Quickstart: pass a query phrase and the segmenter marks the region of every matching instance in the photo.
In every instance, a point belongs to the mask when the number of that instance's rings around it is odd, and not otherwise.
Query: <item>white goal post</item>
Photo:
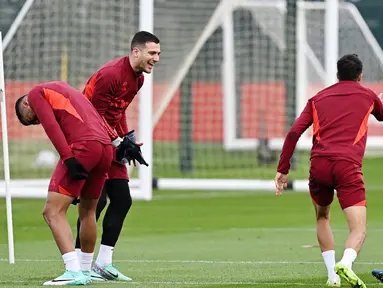
[[[296,98],[296,115],[298,116],[303,109],[309,97],[313,96],[320,89],[333,84],[337,81],[336,76],[336,62],[339,56],[339,12],[346,11],[350,14],[364,38],[364,45],[369,47],[376,62],[383,71],[383,51],[356,7],[351,3],[328,0],[324,2],[298,2],[297,21],[297,47],[296,51],[297,67],[296,85],[297,89]],[[223,90],[225,114],[224,131],[224,145],[227,150],[255,150],[260,140],[248,138],[237,138],[235,134],[238,128],[236,120],[237,110],[235,100],[235,57],[233,52],[232,17],[223,17],[224,41],[224,51],[225,59],[223,73],[225,89]],[[324,38],[324,63],[322,64],[314,52],[307,39],[307,12],[312,10],[325,11]],[[239,8],[254,9],[255,15],[257,9],[270,9],[269,14],[279,12],[282,16],[286,11],[285,1],[272,1],[243,0],[232,3],[232,10]],[[367,150],[383,150],[383,135],[378,136],[369,136],[367,142]],[[261,22],[265,19],[258,19],[259,25],[263,27],[265,33],[269,33],[277,42],[283,42],[282,34],[278,34],[277,28]],[[323,85],[319,85],[316,89],[310,89],[307,77],[309,73],[308,65],[312,66]],[[297,145],[298,150],[311,150],[312,139],[309,132],[306,137],[302,136]],[[280,150],[283,144],[284,138],[271,138],[269,142],[271,150]],[[371,118],[372,125],[381,125]],[[348,53],[354,53],[351,49]]]

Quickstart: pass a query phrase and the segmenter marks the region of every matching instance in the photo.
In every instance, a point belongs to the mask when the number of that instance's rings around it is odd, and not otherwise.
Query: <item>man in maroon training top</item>
[[[139,31],[133,37],[131,43],[131,51],[129,56],[118,58],[103,65],[89,79],[83,92],[96,109],[103,120],[103,124],[108,132],[111,141],[118,152],[122,149],[132,131],[128,133],[126,114],[126,109],[137,94],[144,81],[143,72],[151,73],[154,65],[159,61],[160,49],[160,40],[154,35],[145,31]],[[107,203],[107,195],[110,201],[103,220],[103,232],[99,252],[91,273],[92,279],[98,281],[101,276],[104,280],[127,281],[133,280],[122,274],[112,263],[112,256],[126,216],[132,204],[129,187],[127,167],[116,156],[112,163],[105,186],[96,211],[97,220]],[[80,251],[80,237],[78,232],[76,242],[76,251]],[[78,220],[78,230],[81,224]]]
[[[28,94],[21,97],[15,102],[15,111],[20,122],[25,126],[41,124],[60,156],[60,159],[53,173],[49,186],[47,199],[43,212],[44,218],[51,230],[61,254],[66,267],[66,272],[54,280],[48,281],[43,285],[83,285],[90,282],[90,271],[97,234],[97,228],[95,216],[96,207],[113,158],[113,149],[108,135],[103,126],[103,121],[89,101],[77,90],[65,83],[56,81],[45,83],[35,86]],[[73,242],[73,234],[66,217],[67,210],[73,200],[80,197],[79,215],[82,223],[80,234],[83,253],[81,266]]]
[[[282,150],[275,179],[277,195],[281,195],[283,190],[287,185],[291,158],[297,142],[302,133],[313,124],[313,144],[311,152],[311,163],[309,181],[309,189],[316,212],[318,240],[328,272],[328,286],[340,286],[340,276],[354,287],[365,287],[364,283],[352,270],[352,265],[364,242],[366,230],[366,197],[361,166],[366,144],[368,119],[371,113],[379,121],[383,121],[383,106],[381,101],[375,93],[359,84],[362,77],[362,61],[354,54],[343,56],[337,63],[339,82],[321,91],[309,100],[301,115],[297,118],[286,137]],[[341,207],[346,217],[350,230],[343,257],[340,262],[335,265],[334,241],[329,220],[330,206],[333,200],[334,188],[337,192],[337,196]]]

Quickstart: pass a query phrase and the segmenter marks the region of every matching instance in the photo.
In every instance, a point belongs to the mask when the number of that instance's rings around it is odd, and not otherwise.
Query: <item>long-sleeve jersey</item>
[[[92,103],[102,118],[111,140],[115,139],[119,136],[123,136],[127,134],[128,130],[125,111],[143,85],[144,77],[143,73],[137,74],[130,65],[129,56],[115,59],[105,64],[90,77],[83,91],[83,93]]]
[[[82,93],[64,82],[54,81],[35,86],[28,94],[27,99],[32,110],[36,115],[47,135],[58,152],[63,161],[73,156],[69,146],[75,142],[87,140],[93,140],[98,141],[104,144],[110,144],[110,140],[104,127],[102,119],[89,101],[84,97]]]
[[[376,94],[371,90],[353,81],[341,81],[321,91],[316,95],[310,99],[299,117],[295,121],[287,135],[283,146],[277,171],[286,175],[290,168],[290,161],[297,142],[300,137],[306,129],[313,125],[313,144],[311,152],[311,159],[315,157],[326,157],[332,159],[340,159],[347,160],[361,166],[365,151],[367,136],[368,120],[371,113],[379,121],[383,121],[383,106],[382,102]]]

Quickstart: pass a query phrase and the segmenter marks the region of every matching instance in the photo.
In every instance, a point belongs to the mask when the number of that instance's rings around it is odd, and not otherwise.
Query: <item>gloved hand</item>
[[[84,180],[88,178],[89,171],[79,162],[73,157],[70,158],[64,161],[64,163],[67,167],[70,175],[72,179],[77,180]]]
[[[139,163],[144,165],[149,166],[148,164],[143,157],[141,152],[140,145],[136,143],[136,139],[135,135],[134,130],[132,130],[125,136],[122,142],[117,149],[116,154],[116,160],[121,162],[125,164],[126,163],[128,162],[137,160]]]
[[[71,204],[76,206],[79,202],[80,204],[80,198],[75,198],[72,202]]]

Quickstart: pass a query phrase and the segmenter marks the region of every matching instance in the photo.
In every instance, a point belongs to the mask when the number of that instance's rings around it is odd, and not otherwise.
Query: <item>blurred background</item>
[[[326,31],[325,22],[326,1],[303,1],[298,5],[296,1],[240,1],[198,0],[192,1],[154,0],[153,32],[161,39],[162,55],[154,73],[152,123],[153,133],[153,178],[240,179],[272,179],[285,133],[307,100],[327,84],[328,70],[326,66],[327,41],[333,41]],[[40,126],[31,131],[19,126],[15,117],[13,105],[15,98],[25,93],[36,83],[53,80],[63,80],[81,90],[91,74],[107,61],[128,54],[131,37],[139,28],[139,16],[140,0],[70,0],[66,1],[52,0],[0,0],[0,26],[4,39],[4,61],[10,146],[11,178],[48,178],[56,159],[55,153]],[[381,48],[383,37],[379,12],[383,5],[379,0],[339,1],[339,27],[336,57],[348,53],[358,53],[365,65],[364,78],[365,84],[377,92],[382,90],[383,54]],[[302,139],[294,161],[293,178],[306,180],[310,143],[310,130]],[[383,127],[372,121],[369,134],[375,141],[368,150],[379,150],[383,145]],[[139,101],[137,96],[127,113],[131,129],[140,130],[139,119]],[[189,66],[185,60],[195,53]],[[133,178],[138,177],[137,171],[130,171]],[[222,7],[230,7],[227,13]]]
[[[313,212],[307,186],[311,137],[311,128],[302,136],[293,158],[290,189],[280,198],[273,197],[276,166],[285,134],[309,98],[319,90],[335,82],[336,60],[345,53],[357,53],[364,64],[364,84],[378,93],[383,92],[383,46],[382,0],[337,1],[253,0],[153,0],[153,32],[160,38],[162,54],[153,74],[153,86],[138,95],[127,110],[128,126],[137,131],[139,141],[146,135],[142,149],[146,158],[152,158],[153,165],[139,169],[130,168],[132,191],[136,199],[142,198],[153,201],[135,201],[127,219],[115,252],[115,263],[141,287],[288,287],[321,285],[325,283],[327,276],[316,241]],[[8,265],[6,217],[0,216],[0,287],[39,286],[63,267],[49,230],[41,215],[49,178],[59,157],[41,127],[21,127],[14,114],[14,101],[38,83],[53,80],[62,80],[81,90],[92,73],[109,60],[129,54],[131,37],[142,27],[139,16],[151,13],[141,8],[145,0],[0,0],[0,28],[3,38],[3,50],[12,200],[15,240],[16,266]],[[376,284],[370,275],[372,269],[382,265],[382,256],[376,248],[381,242],[383,231],[381,225],[381,173],[383,145],[383,126],[371,118],[366,157],[363,164],[369,211],[368,238],[363,251],[354,267],[368,285]],[[337,202],[331,215],[337,247],[341,253],[348,230]],[[0,197],[5,195],[3,153],[0,157]],[[153,99],[153,113],[148,114],[145,102],[140,105],[140,99]],[[77,211],[72,206],[68,215],[74,229]],[[0,205],[0,215],[7,215],[5,205]],[[152,155],[146,148],[153,144]],[[142,183],[148,184],[143,192]]]

